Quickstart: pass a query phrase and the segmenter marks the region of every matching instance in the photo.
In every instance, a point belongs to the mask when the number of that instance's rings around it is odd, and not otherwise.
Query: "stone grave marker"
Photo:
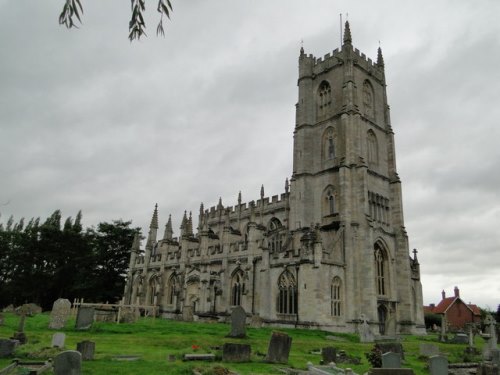
[[[422,356],[430,357],[439,355],[439,349],[436,345],[427,343],[421,343],[419,349],[421,357]]]
[[[469,337],[464,333],[457,333],[452,340],[453,343],[464,344],[468,344],[469,340]]]
[[[230,343],[225,343],[223,346],[222,360],[225,362],[250,362],[251,356],[251,349],[250,345],[246,344]]]
[[[287,334],[278,332],[273,332],[271,339],[269,343],[268,352],[266,357],[266,361],[272,363],[280,363],[287,364],[291,347],[292,339]]]
[[[95,347],[95,342],[94,342],[86,340],[81,342],[77,343],[77,351],[81,353],[82,359],[82,360],[86,361],[87,360],[92,360],[94,359]]]
[[[57,347],[62,348],[64,347],[65,339],[66,335],[64,333],[58,332],[59,333],[55,333],[52,338],[52,347]]]
[[[392,352],[395,353],[399,353],[401,358],[404,359],[404,351],[401,343],[395,342],[380,342],[375,345],[381,350],[382,353]]]
[[[448,375],[448,362],[447,358],[437,355],[439,356],[433,356],[429,358],[429,366],[430,374],[433,375]]]
[[[231,316],[231,331],[228,336],[229,337],[238,338],[242,338],[246,337],[246,329],[245,325],[246,321],[246,313],[244,309],[240,306],[236,306],[232,311]]]
[[[334,362],[334,364],[337,360],[337,353],[335,348],[330,346],[331,347],[326,347],[322,348],[321,352],[323,363],[324,364],[326,365],[332,362]]]
[[[359,327],[360,341],[361,342],[365,343],[369,343],[374,342],[374,335],[371,330],[367,321],[366,317],[362,314],[360,318],[362,322]]]
[[[32,317],[36,315],[41,313],[42,311],[41,307],[33,303],[28,303],[20,306],[15,309],[15,314],[20,315],[24,314],[24,315]]]
[[[86,330],[90,329],[94,321],[94,315],[95,311],[94,308],[90,307],[79,307],[76,320],[75,328],[78,330]]]
[[[0,358],[6,358],[11,356],[14,352],[16,345],[17,341],[8,339],[0,339]]]
[[[121,307],[120,318],[120,323],[133,323],[137,321],[138,317],[138,313],[137,313],[135,308],[127,308],[123,307],[122,309]]]
[[[250,326],[253,328],[261,328],[263,323],[262,318],[257,314],[255,314],[251,316]]]
[[[392,352],[388,352],[383,354],[382,355],[382,368],[401,368],[401,357],[399,353]]]
[[[498,349],[491,349],[490,352],[491,360],[493,364],[495,364],[500,367],[500,350]]]
[[[182,315],[182,319],[185,321],[194,321],[193,308],[192,306],[184,306],[183,308]]]
[[[49,329],[63,329],[70,315],[71,311],[71,304],[69,300],[60,298],[56,300],[53,304],[52,310],[50,316]]]
[[[77,351],[68,350],[70,351],[65,351],[59,354],[54,358],[53,365],[55,375],[81,375],[81,360],[82,362],[81,354]]]
[[[447,335],[446,331],[447,325],[446,316],[443,314],[441,317],[441,329],[439,337],[439,341],[444,342],[448,341],[447,340]]]

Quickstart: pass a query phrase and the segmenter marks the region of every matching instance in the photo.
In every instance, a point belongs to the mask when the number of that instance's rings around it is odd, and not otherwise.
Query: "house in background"
[[[454,287],[454,297],[446,297],[446,293],[443,289],[442,294],[442,299],[437,305],[433,304],[424,307],[424,313],[431,313],[433,314],[444,315],[449,329],[454,330],[463,329],[467,323],[480,323],[481,319],[481,315],[480,310],[477,305],[465,303],[461,298],[459,288]]]

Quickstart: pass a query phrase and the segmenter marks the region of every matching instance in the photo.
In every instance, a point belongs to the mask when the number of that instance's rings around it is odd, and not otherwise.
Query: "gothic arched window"
[[[325,189],[325,190],[323,194],[323,198],[322,207],[323,217],[333,215],[337,213],[336,200],[336,195],[334,189],[330,186]]]
[[[237,305],[241,305],[241,297],[245,290],[244,275],[243,271],[239,268],[233,275],[231,281],[231,305],[235,306]]]
[[[326,160],[332,160],[334,159],[336,154],[335,141],[334,133],[332,128],[328,128],[325,132],[323,136],[323,159]]]
[[[334,277],[331,284],[331,315],[334,316],[341,316],[342,312],[341,287],[341,279],[338,277]]]
[[[167,285],[167,298],[168,304],[173,304],[175,303],[175,299],[179,287],[179,283],[177,278],[175,274],[169,278]]]
[[[331,106],[332,101],[331,88],[330,84],[326,81],[322,81],[319,87],[318,92],[318,115],[321,116],[326,114]]]
[[[278,285],[279,291],[277,305],[277,309],[278,313],[285,314],[297,314],[298,308],[298,297],[297,286],[295,278],[288,270],[285,270],[280,276],[278,280]]]
[[[365,80],[363,84],[363,103],[364,113],[368,118],[373,119],[374,117],[374,92],[373,88],[371,84],[368,80]]]
[[[157,296],[159,295],[160,291],[161,280],[159,276],[158,275],[154,275],[150,278],[149,285],[149,304],[151,305],[155,305],[157,301]]]
[[[271,253],[278,252],[280,252],[282,248],[282,235],[281,233],[282,225],[278,218],[272,218],[269,224],[268,239],[269,246]]]
[[[385,296],[387,292],[387,257],[385,251],[379,243],[375,243],[374,250],[376,273],[376,280],[377,294],[381,296]]]
[[[367,133],[367,158],[369,163],[372,164],[378,164],[378,143],[377,138],[374,132],[370,129]]]

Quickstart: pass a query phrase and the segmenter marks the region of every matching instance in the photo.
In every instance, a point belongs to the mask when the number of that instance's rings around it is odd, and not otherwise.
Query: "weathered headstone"
[[[246,313],[244,309],[240,306],[236,306],[232,311],[231,316],[231,331],[228,336],[235,338],[242,338],[246,337],[246,329],[245,325],[246,321]]]
[[[492,363],[498,365],[496,366],[500,366],[500,350],[498,349],[491,349],[490,352],[491,359]]]
[[[479,363],[475,373],[478,375],[499,375],[499,367],[496,365],[490,362],[481,362],[483,363]]]
[[[132,323],[136,322],[138,318],[138,314],[136,309],[134,308],[121,308],[120,317],[120,323]]]
[[[71,351],[65,351],[57,355],[54,359],[53,366],[55,375],[81,375],[81,364],[82,360],[81,355],[78,351]]]
[[[0,358],[4,358],[12,356],[14,352],[16,345],[17,342],[15,340],[5,339],[0,339]]]
[[[82,360],[86,361],[87,360],[92,360],[94,359],[95,347],[95,342],[94,342],[86,340],[81,342],[77,343],[77,351],[81,353],[82,359]]]
[[[69,300],[60,298],[53,303],[53,307],[50,316],[49,329],[63,329],[70,315],[71,311],[71,304]]]
[[[225,362],[249,362],[251,355],[251,349],[250,345],[246,344],[230,343],[225,343],[223,346],[222,360]]]
[[[433,356],[429,358],[429,366],[430,374],[433,375],[448,375],[448,359],[442,356]]]
[[[439,355],[439,347],[435,346],[437,345],[426,343],[421,343],[419,349],[421,357],[422,356],[428,357],[435,356]]]
[[[257,314],[255,314],[251,316],[250,325],[250,327],[255,328],[261,328],[263,323],[262,318]]]
[[[382,353],[392,352],[395,353],[399,353],[401,358],[404,359],[404,352],[402,344],[397,342],[380,342],[375,345],[381,350]]]
[[[95,311],[94,308],[90,307],[79,307],[76,320],[75,328],[78,330],[86,330],[90,329],[94,321],[94,315]]]
[[[29,316],[31,317],[41,313],[42,311],[41,307],[33,303],[27,303],[29,304],[24,304],[20,306],[15,309],[15,313],[18,315],[23,315]]]
[[[400,368],[401,366],[401,357],[399,353],[392,352],[382,353],[382,368]]]
[[[467,344],[469,341],[469,337],[464,333],[456,333],[452,340],[453,343],[462,344]]]
[[[183,308],[182,315],[182,319],[185,321],[193,321],[194,316],[193,315],[193,307],[191,306],[186,306],[186,304]]]
[[[374,335],[370,328],[366,318],[362,313],[360,320],[361,318],[362,322],[359,327],[360,341],[360,342],[367,343],[374,342]]]
[[[330,346],[331,347],[326,347],[322,348],[321,352],[323,363],[325,365],[330,363],[333,362],[335,363],[337,360],[337,353],[335,348]]]
[[[269,343],[268,352],[266,358],[266,362],[277,363],[287,363],[291,347],[292,339],[287,334],[278,332],[273,332],[271,339]]]
[[[52,338],[52,347],[57,347],[62,348],[64,347],[65,339],[66,335],[64,333],[58,332],[59,333],[55,333]]]
[[[447,325],[446,316],[443,314],[441,317],[441,329],[439,337],[439,341],[444,342],[448,341],[447,340],[447,336],[446,331]]]

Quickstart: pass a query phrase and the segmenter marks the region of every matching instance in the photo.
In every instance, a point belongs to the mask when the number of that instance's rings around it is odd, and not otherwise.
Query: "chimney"
[[[458,288],[456,285],[454,288],[454,293],[455,297],[460,297],[460,293]]]
[[[443,289],[441,293],[442,295],[442,296],[443,301],[446,297],[446,294],[444,290]]]

